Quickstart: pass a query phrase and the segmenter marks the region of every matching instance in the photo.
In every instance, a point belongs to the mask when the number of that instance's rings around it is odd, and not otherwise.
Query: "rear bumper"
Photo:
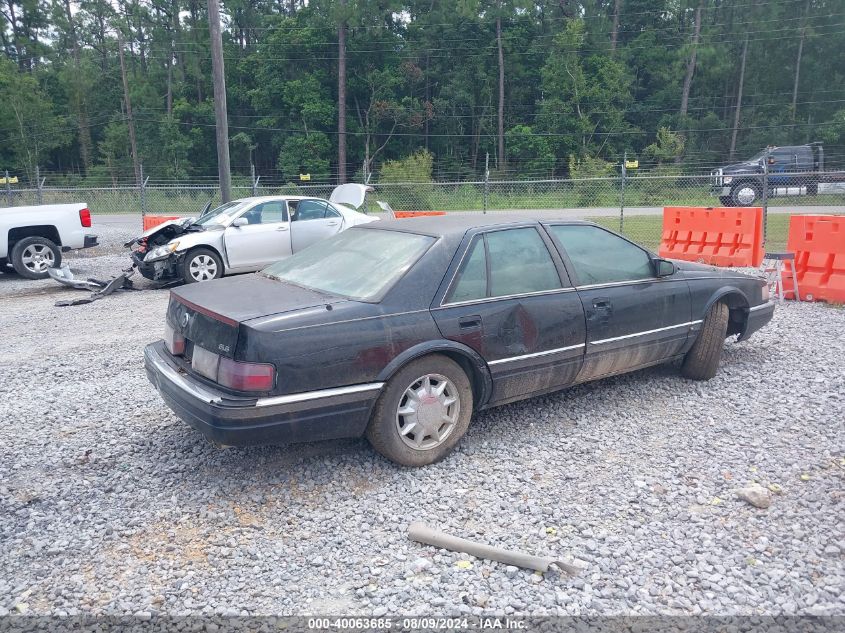
[[[769,302],[750,308],[745,328],[738,340],[745,340],[758,330],[770,322],[773,316],[776,304],[772,301],[767,301]]]
[[[374,383],[266,398],[236,398],[182,372],[166,351],[163,341],[147,345],[144,352],[147,375],[166,403],[179,418],[214,442],[225,445],[241,446],[267,444],[283,444],[362,436],[366,428],[372,408],[384,383]]]
[[[79,248],[84,249],[91,248],[99,245],[98,239],[98,235],[88,234],[83,235],[83,245]],[[64,253],[74,249],[74,247],[69,247],[65,246],[61,249]]]

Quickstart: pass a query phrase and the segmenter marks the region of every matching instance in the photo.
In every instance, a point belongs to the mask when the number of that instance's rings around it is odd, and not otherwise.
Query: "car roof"
[[[536,224],[541,223],[545,224],[563,222],[574,224],[593,224],[585,221],[566,218],[540,218],[527,215],[499,214],[483,214],[478,212],[453,214],[441,216],[420,216],[411,218],[389,219],[364,225],[360,228],[384,230],[393,230],[417,233],[443,237],[461,235],[472,229],[515,225]]]
[[[318,196],[283,195],[275,195],[273,196],[257,196],[241,198],[233,201],[238,202],[265,202],[270,201],[293,200],[314,199],[318,199],[323,201],[327,201],[326,199]]]

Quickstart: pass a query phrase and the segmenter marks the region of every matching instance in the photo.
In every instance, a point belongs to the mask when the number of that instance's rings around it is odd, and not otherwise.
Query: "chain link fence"
[[[656,250],[662,231],[662,207],[667,206],[764,206],[767,212],[767,247],[772,250],[785,247],[789,214],[794,213],[845,214],[845,172],[803,173],[773,173],[733,180],[716,172],[705,175],[654,175],[629,171],[626,175],[600,178],[420,183],[372,183],[376,193],[369,198],[367,212],[378,213],[377,200],[384,200],[396,211],[507,212],[545,217],[565,217],[591,220],[625,234],[645,246]],[[0,192],[2,207],[58,203],[84,202],[94,214],[195,215],[208,203],[220,204],[220,192],[216,183],[198,184],[147,183],[143,185],[118,185],[106,187],[53,187],[44,185],[29,188],[7,185]],[[297,195],[328,198],[333,188],[330,184],[298,184],[276,185],[257,182],[250,185],[233,185],[233,197],[281,195]]]

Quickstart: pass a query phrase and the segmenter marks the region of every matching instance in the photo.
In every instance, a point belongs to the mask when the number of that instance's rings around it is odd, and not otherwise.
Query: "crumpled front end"
[[[160,281],[178,278],[184,252],[180,253],[174,249],[168,252],[168,245],[176,238],[189,232],[188,228],[193,219],[181,221],[170,221],[158,226],[127,242],[125,246],[131,249],[131,257],[133,264],[144,278],[155,281]]]

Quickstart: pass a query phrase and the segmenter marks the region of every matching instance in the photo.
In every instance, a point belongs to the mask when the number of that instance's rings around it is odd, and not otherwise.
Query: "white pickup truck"
[[[74,249],[88,248],[98,245],[97,236],[91,233],[91,214],[85,203],[72,203],[22,207],[0,208],[0,272],[16,272],[27,279],[42,279],[48,276],[47,268],[61,266],[61,253]]]

